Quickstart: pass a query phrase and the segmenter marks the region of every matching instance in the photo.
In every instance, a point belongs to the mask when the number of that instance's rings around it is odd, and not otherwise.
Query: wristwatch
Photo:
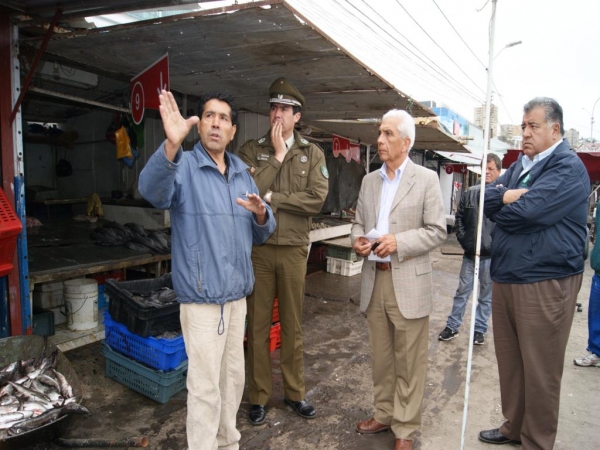
[[[268,190],[264,196],[263,198],[265,202],[269,204],[271,203],[271,199],[273,192],[270,190]]]

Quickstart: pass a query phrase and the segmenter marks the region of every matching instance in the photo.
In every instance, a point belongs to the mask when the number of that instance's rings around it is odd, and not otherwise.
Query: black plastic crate
[[[55,333],[54,314],[52,311],[46,310],[39,308],[34,308],[33,312],[32,323],[32,330],[33,334],[37,335],[46,336],[53,336]]]
[[[176,331],[181,329],[179,310],[179,303],[170,304],[160,308],[140,306],[133,298],[135,292],[143,294],[165,287],[172,288],[171,275],[167,274],[157,279],[153,279],[130,281],[118,281],[111,279],[106,281],[106,292],[110,299],[109,304],[109,313],[112,319],[127,326],[127,330],[143,337],[154,336],[169,331]]]

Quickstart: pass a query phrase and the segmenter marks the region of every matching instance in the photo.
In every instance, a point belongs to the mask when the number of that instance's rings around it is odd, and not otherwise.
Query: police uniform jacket
[[[271,142],[270,130],[261,139],[247,141],[240,149],[238,156],[254,170],[253,176],[262,198],[271,189],[271,207],[275,215],[277,227],[266,243],[274,245],[308,245],[312,221],[311,217],[319,213],[328,193],[328,174],[323,151],[316,145],[310,143],[294,130],[295,141],[281,164],[275,157],[275,151]]]

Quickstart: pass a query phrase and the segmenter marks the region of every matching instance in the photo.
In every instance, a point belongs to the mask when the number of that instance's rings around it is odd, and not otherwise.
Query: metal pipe
[[[62,9],[57,9],[46,32],[42,43],[38,49],[37,53],[24,82],[21,88],[20,94],[15,104],[10,118],[10,122],[13,122],[19,109],[24,96],[27,91],[32,78],[36,71],[42,55],[45,51],[51,36],[52,36],[55,25],[62,13]]]
[[[59,438],[54,441],[59,446],[71,448],[93,448],[98,447],[102,448],[109,447],[139,447],[146,448],[149,444],[148,437],[142,436],[140,437],[136,437],[112,440],[110,439],[97,439],[93,438],[85,439],[73,439]]]
[[[480,192],[475,254],[471,311],[471,320],[470,324],[466,379],[461,438],[461,450],[465,449],[465,436],[467,421],[473,351],[473,340],[476,310],[479,293],[479,280],[480,258],[485,188],[485,178],[487,163],[487,156],[490,144],[491,98],[493,79],[494,44],[495,32],[496,6],[497,0],[492,0],[492,13],[490,22],[488,76],[487,83],[486,108],[486,116],[484,132],[484,144],[481,165]]]
[[[59,98],[65,99],[84,104],[100,107],[105,109],[118,111],[127,113],[131,115],[131,110],[128,108],[120,107],[83,98],[61,93],[56,92],[36,87],[30,87],[29,91],[38,93]]]

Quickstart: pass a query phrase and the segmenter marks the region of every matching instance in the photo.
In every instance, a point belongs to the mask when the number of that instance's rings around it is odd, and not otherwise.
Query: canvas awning
[[[318,30],[299,20],[286,2],[275,0],[239,5],[219,9],[220,14],[210,11],[201,11],[100,29],[82,30],[61,29],[61,33],[52,35],[44,57],[47,61],[100,74],[101,78],[98,88],[74,91],[79,97],[120,107],[126,106],[129,99],[129,81],[164,54],[169,53],[169,73],[171,90],[190,98],[190,111],[194,113],[196,102],[192,100],[207,91],[216,90],[232,93],[241,110],[268,115],[267,90],[274,78],[287,76],[306,97],[306,106],[301,119],[305,126],[311,125],[325,133],[335,133],[366,144],[375,144],[378,130],[371,125],[337,122],[380,118],[389,108],[409,109],[413,116],[428,119],[434,115],[431,111],[378,77],[373,70],[360,64],[342,48],[328,40],[324,30]],[[43,94],[29,92],[23,107],[24,117],[41,117],[45,107],[55,115],[74,116],[90,109],[69,101],[55,102]],[[463,144],[444,132],[435,121],[418,126],[416,149],[444,150],[467,153]],[[20,44],[25,67],[43,38],[43,27],[36,33],[31,30],[34,24],[28,23],[22,29]],[[72,94],[75,89],[36,80],[36,86]],[[132,2],[138,7],[144,2]],[[71,4],[68,0],[59,3]]]

